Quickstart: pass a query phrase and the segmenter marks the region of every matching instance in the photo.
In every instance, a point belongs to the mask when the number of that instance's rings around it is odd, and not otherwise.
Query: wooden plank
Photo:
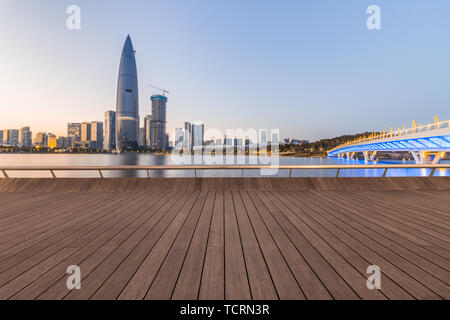
[[[388,224],[380,223],[375,219],[368,218],[357,209],[348,208],[345,212],[350,218],[366,226],[375,232],[386,237],[394,242],[399,244],[420,256],[448,271],[449,269],[448,260],[429,250],[430,248],[427,242],[423,240],[417,240],[413,235],[407,234],[399,230],[392,229]]]
[[[237,191],[233,191],[232,195],[235,208],[236,216],[240,234],[249,282],[252,298],[255,300],[272,300],[279,299],[278,295],[274,286],[272,278],[267,266],[259,244],[257,240],[248,215],[244,206],[240,193]]]
[[[153,231],[146,240],[146,244],[143,248],[147,247],[145,255],[141,255],[142,249],[135,252],[140,257],[135,265],[129,264],[130,268],[135,272],[126,275],[127,281],[118,294],[114,293],[119,299],[143,299],[147,292],[163,262],[181,227],[184,223],[193,209],[195,205],[204,201],[206,194],[197,192],[188,192],[188,199],[182,203],[182,206],[176,206],[175,214],[170,221],[164,222],[164,225],[159,226],[159,230]],[[114,284],[115,279],[112,275],[108,280],[110,282],[107,286],[103,286],[99,292],[94,298],[100,298],[107,297],[110,291],[120,286]],[[122,270],[116,277],[122,274]]]
[[[56,273],[59,277],[65,273],[66,268],[70,265],[78,264],[73,261],[80,257],[80,252],[85,252],[91,250],[93,243],[95,245],[103,240],[112,230],[116,230],[117,225],[128,223],[127,219],[131,219],[142,212],[142,206],[147,204],[148,199],[153,197],[141,197],[139,201],[134,202],[125,210],[118,212],[110,212],[105,221],[98,224],[93,230],[77,239],[75,243],[70,243],[69,237],[65,240],[68,248],[74,249],[74,253],[62,261],[57,263],[52,269],[59,268],[60,272]],[[53,283],[48,283],[49,277],[45,277],[46,269],[42,267],[48,260],[53,261],[54,254],[45,260],[19,276],[9,283],[4,287],[9,287],[7,291],[9,295],[23,289],[31,283],[39,283],[40,294]],[[28,292],[27,298],[29,298],[30,290],[24,290],[27,292],[22,292],[22,296]],[[44,284],[41,280],[47,280]],[[0,288],[0,293],[2,292],[3,288]],[[54,276],[55,271],[51,272]],[[31,286],[36,289],[36,286]]]
[[[314,220],[315,215],[313,209],[305,206],[296,206],[295,203],[290,201],[287,193],[271,192],[265,194],[274,204],[280,207],[285,207],[289,209],[289,211],[282,210],[288,219],[295,225],[305,224],[320,236],[324,240],[362,275],[364,281],[368,275],[366,273],[367,267],[373,264],[361,256],[343,241],[327,229],[323,221]],[[394,282],[388,278],[383,278],[383,284],[381,291],[388,299],[414,299],[409,294]],[[362,294],[363,297],[372,298],[368,295],[370,291],[368,289],[367,292]],[[360,288],[359,291],[364,290]],[[377,298],[381,298],[379,295]]]
[[[450,267],[449,237],[450,217],[450,178],[393,178],[379,179],[357,178],[235,178],[69,179],[12,179],[0,187],[0,298],[17,299],[128,299],[241,299],[346,299],[350,298],[429,299],[449,299]],[[382,290],[370,293],[363,292],[366,276],[364,266],[377,263],[382,269]],[[67,277],[65,270],[70,263],[82,267],[83,292],[69,292],[65,284]]]
[[[407,209],[403,206],[398,206],[398,200],[394,197],[383,198],[383,195],[378,192],[369,196],[362,194],[358,192],[354,192],[352,195],[351,200],[359,202],[364,202],[368,201],[373,202],[373,196],[375,195],[377,200],[375,204],[376,207],[389,212],[389,216],[397,218],[397,221],[406,221],[411,223],[419,228],[424,227],[429,230],[433,230],[437,235],[445,240],[449,240],[450,238],[446,236],[450,230],[450,225],[445,224],[442,220],[436,221],[430,218],[429,214],[426,216],[422,216],[422,208],[416,208],[413,214],[410,209]],[[422,199],[423,203],[427,201],[426,199]]]
[[[241,196],[250,220],[257,239],[259,243],[278,295],[280,299],[305,299],[305,295],[299,283],[300,279],[293,274],[293,269],[296,275],[297,266],[293,264],[289,265],[290,258],[294,259],[300,255],[294,250],[290,250],[293,246],[282,237],[278,231],[278,229],[274,229],[271,225],[267,225],[267,221],[262,217],[266,211],[261,212],[261,208],[251,200],[249,192],[241,192]],[[324,288],[320,284],[316,291],[320,296],[320,289]],[[302,268],[302,262],[299,258],[297,261]],[[324,289],[322,294],[327,297]],[[303,268],[307,272],[307,268]]]
[[[448,228],[450,225],[450,216],[446,213],[450,211],[450,202],[448,209],[440,206],[441,199],[432,198],[433,193],[429,191],[426,195],[422,193],[418,194],[407,194],[403,191],[399,191],[395,193],[390,192],[378,191],[376,193],[377,197],[382,203],[387,202],[393,207],[401,209],[405,209],[403,212],[413,217],[419,218],[423,217],[422,221],[428,221],[432,223],[439,223],[436,225],[444,225]],[[373,195],[373,192],[364,192],[358,193],[362,196],[369,196]]]
[[[46,194],[40,193],[48,197],[41,197],[37,203],[32,203],[25,206],[19,206],[8,209],[8,216],[4,216],[1,220],[0,238],[4,239],[11,234],[17,235],[17,232],[36,222],[49,220],[50,218],[62,213],[61,208],[70,201],[70,194]],[[89,199],[93,195],[85,194],[80,194],[79,198],[82,204],[85,199]]]
[[[0,275],[0,286],[12,278],[25,271],[33,265],[45,259],[65,246],[60,240],[64,241],[75,240],[77,237],[76,231],[84,233],[89,231],[93,226],[93,221],[95,221],[102,218],[105,212],[108,212],[108,207],[103,206],[96,210],[85,208],[86,212],[79,212],[80,216],[69,221],[62,225],[61,226],[61,230],[55,230],[56,234],[47,238],[43,235],[44,239],[16,254],[7,256],[7,258],[0,262],[0,270],[2,271]],[[2,255],[7,254],[9,251],[3,251]],[[20,261],[24,262],[19,264]]]
[[[0,246],[0,252],[2,252],[13,247],[18,243],[23,246],[25,245],[26,241],[36,236],[40,236],[47,231],[55,232],[55,226],[60,227],[62,222],[71,220],[71,217],[76,216],[77,212],[73,210],[72,204],[69,198],[58,206],[53,208],[44,208],[42,213],[43,217],[39,216],[39,209],[37,213],[32,209],[27,212],[33,216],[31,220],[15,226],[11,225],[9,230],[2,232],[2,243]],[[94,204],[94,205],[109,197],[106,195],[100,195],[95,198],[91,195],[89,198],[80,198],[79,210],[78,214]],[[52,214],[47,215],[48,211]],[[0,256],[1,257],[3,253]]]
[[[331,267],[332,269],[337,275],[336,279],[341,279],[352,289],[351,296],[355,294],[362,299],[384,299],[383,295],[375,290],[368,290],[366,286],[366,278],[344,259],[325,241],[300,219],[296,219],[293,225],[285,216],[295,217],[285,206],[283,211],[261,193],[258,193],[259,200],[263,203],[272,214],[275,219],[285,231],[289,230],[298,236],[300,233],[306,237],[308,241],[323,258],[328,264],[327,268]],[[299,238],[298,240],[292,239],[295,245],[302,246],[304,239]],[[334,280],[334,285],[338,285],[338,281]],[[324,268],[325,264],[320,267]]]
[[[245,259],[243,253],[239,231],[235,214],[235,210],[231,193],[230,191],[224,191],[224,210],[225,242],[225,300],[246,300],[251,299],[251,295],[245,263]]]
[[[427,246],[429,250],[434,252],[447,259],[450,259],[450,253],[448,250],[448,242],[433,236],[424,228],[412,225],[392,217],[383,210],[375,209],[374,205],[372,202],[371,205],[365,207],[364,217],[369,220],[376,223],[381,224],[385,227],[396,232],[401,232],[402,235],[409,236],[416,241],[418,244]],[[357,208],[361,205],[353,202],[350,196],[343,197],[336,193],[330,193],[327,199],[329,201],[333,201],[333,203],[344,209],[352,209],[356,211],[361,211]]]
[[[75,264],[79,265],[80,269],[83,270],[83,279],[88,278],[90,274],[96,270],[107,259],[119,248],[123,245],[138,232],[140,232],[153,224],[157,221],[167,212],[166,207],[169,199],[177,200],[182,194],[178,195],[170,193],[167,193],[164,197],[148,208],[144,208],[147,214],[142,218],[137,219],[126,228],[115,234],[113,238],[99,247],[82,259],[78,260],[73,260]],[[38,299],[63,299],[69,292],[65,284],[65,278],[60,278],[56,282],[38,297]],[[114,269],[117,265],[110,265]]]
[[[193,237],[175,287],[172,295],[172,299],[179,300],[195,300],[199,298],[199,294],[203,269],[206,253],[208,240],[210,231],[216,193],[215,191],[209,192],[209,193],[203,208],[202,213]]]
[[[143,224],[132,234],[126,239],[117,239],[122,241],[119,246],[115,247],[112,253],[107,246],[99,252],[86,263],[86,269],[92,270],[85,279],[85,285],[83,290],[73,291],[69,293],[63,298],[72,300],[87,299],[91,298],[94,294],[98,294],[99,299],[105,295],[118,295],[123,287],[119,286],[115,286],[111,287],[111,282],[104,282],[109,280],[121,283],[122,281],[126,282],[129,278],[128,261],[131,261],[131,274],[135,271],[134,266],[135,266],[134,259],[138,253],[139,257],[145,256],[150,249],[141,244],[147,239],[150,232],[154,230],[153,225],[162,231],[154,234],[159,235],[167,226],[173,217],[179,210],[179,206],[185,203],[188,194],[181,194],[181,200],[177,202],[178,197],[172,201],[168,201],[162,208],[159,215],[155,219],[149,220]],[[103,256],[102,251],[105,250],[108,254],[103,261],[97,258]],[[166,213],[166,219],[160,221],[159,218]],[[110,277],[116,270],[117,272],[114,277]],[[145,249],[143,254],[141,248]],[[159,222],[156,226],[154,222]],[[140,259],[136,264],[140,264]],[[121,269],[117,270],[119,266]],[[110,288],[114,290],[108,290]]]
[[[224,258],[225,254],[224,247],[224,199],[222,191],[216,191],[216,195],[213,212],[206,253],[199,295],[199,299],[204,300],[223,300],[225,296],[225,289]]]
[[[202,197],[197,201],[184,224],[181,228],[163,263],[147,293],[144,299],[159,300],[166,300],[171,299],[175,292],[175,287],[179,283],[179,292],[184,294],[180,294],[179,299],[185,294],[190,298],[185,299],[197,299],[200,282],[201,273],[205,251],[207,236],[209,230],[214,199],[214,192],[208,192],[204,201]],[[199,253],[187,258],[187,252],[191,248]],[[181,272],[184,267],[188,267],[187,271]]]
[[[366,235],[366,228],[362,225],[353,226],[353,222],[348,219],[339,220],[335,215],[345,210],[335,207],[325,207],[325,201],[321,199],[319,204],[327,213],[321,215],[337,227],[332,231],[341,238],[345,238],[349,239],[345,234],[350,234],[354,241],[354,246],[363,244],[371,250],[357,251],[363,256],[372,261],[382,269],[385,274],[392,273],[392,278],[407,291],[418,299],[436,299],[449,294],[449,288],[440,281],[424,271],[397,255],[397,254]],[[317,201],[313,203],[307,199],[302,199],[302,203],[307,203],[309,207],[315,205]],[[394,276],[395,269],[401,270],[404,273],[400,276],[397,272]]]

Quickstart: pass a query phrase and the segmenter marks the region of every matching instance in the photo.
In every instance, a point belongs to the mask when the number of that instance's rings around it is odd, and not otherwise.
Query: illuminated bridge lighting
[[[417,126],[413,121],[413,127],[408,129],[404,129],[393,132],[392,130],[388,133],[385,131],[362,138],[348,142],[333,149],[327,152],[329,156],[337,156],[341,157],[346,154],[352,157],[354,153],[363,153],[366,160],[372,160],[377,151],[390,152],[411,152],[417,162],[421,162],[440,161],[444,156],[446,152],[450,152],[450,120],[442,122],[438,122],[437,116],[434,123],[422,126]]]
[[[450,135],[446,135],[448,136],[443,136],[428,138],[401,140],[394,142],[386,142],[374,143],[363,145],[350,146],[337,149],[333,150],[329,152],[329,156],[334,156],[338,154],[350,152],[377,151],[383,150],[390,151],[409,151],[413,150],[420,151],[450,151]]]

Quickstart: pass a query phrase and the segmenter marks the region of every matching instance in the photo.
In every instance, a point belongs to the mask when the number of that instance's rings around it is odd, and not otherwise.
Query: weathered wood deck
[[[450,299],[450,178],[292,178],[116,179],[0,179],[0,299]],[[367,267],[374,264],[382,268],[381,290],[370,290],[366,288]],[[78,265],[81,269],[82,289],[69,291],[66,285],[68,265]]]

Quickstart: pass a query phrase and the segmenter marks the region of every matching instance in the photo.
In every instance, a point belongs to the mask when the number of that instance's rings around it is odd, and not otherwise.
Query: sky
[[[141,119],[151,111],[150,96],[159,92],[146,84],[152,84],[170,91],[167,107],[168,130],[183,126],[185,121],[203,121],[206,129],[280,129],[280,136],[311,140],[361,132],[409,126],[413,120],[424,123],[431,122],[436,113],[442,121],[450,118],[450,0],[421,1],[415,0],[282,0],[278,1],[258,0],[69,0],[0,0],[0,130],[30,126],[34,133],[43,131],[66,136],[67,122],[104,121],[104,111],[115,110],[118,71],[121,52],[126,36],[130,34],[136,51]],[[66,27],[67,7],[74,4],[81,8],[81,30],[70,30]],[[365,11],[369,5],[378,5],[381,11],[381,30],[369,30],[365,24],[369,16]]]

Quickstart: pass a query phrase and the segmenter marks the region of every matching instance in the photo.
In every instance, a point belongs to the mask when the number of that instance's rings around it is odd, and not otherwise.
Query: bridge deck
[[[210,179],[0,179],[0,232],[0,299],[450,299],[450,178],[284,179],[269,178],[243,179],[236,178]],[[367,267],[374,264],[382,268],[381,291],[366,288]],[[66,270],[69,265],[77,265],[81,268],[82,286],[80,290],[68,291]]]

